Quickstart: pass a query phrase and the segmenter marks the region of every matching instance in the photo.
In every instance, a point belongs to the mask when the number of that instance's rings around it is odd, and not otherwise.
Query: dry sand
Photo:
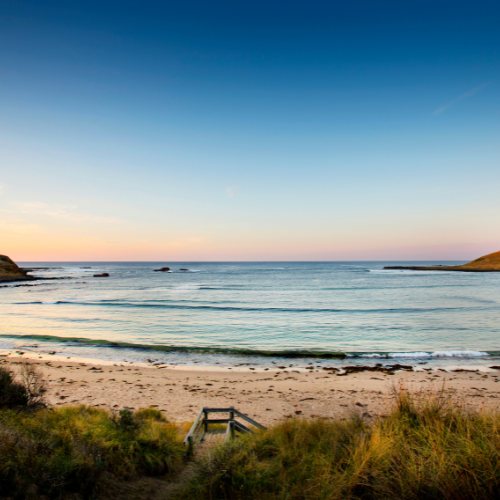
[[[387,413],[391,405],[391,387],[401,383],[413,390],[440,390],[444,385],[445,391],[455,396],[458,402],[469,407],[497,409],[500,399],[500,371],[494,370],[471,372],[448,372],[441,370],[425,371],[425,365],[413,372],[400,371],[392,375],[375,372],[365,372],[340,376],[316,367],[312,370],[282,369],[254,370],[238,368],[171,368],[146,365],[63,358],[39,354],[28,360],[39,366],[48,382],[48,403],[53,406],[83,404],[105,409],[140,408],[152,406],[162,410],[168,418],[179,423],[193,421],[201,407],[234,407],[266,425],[297,415],[302,417],[341,418],[356,410],[367,418]],[[6,351],[0,357],[0,363],[14,367],[29,355]]]

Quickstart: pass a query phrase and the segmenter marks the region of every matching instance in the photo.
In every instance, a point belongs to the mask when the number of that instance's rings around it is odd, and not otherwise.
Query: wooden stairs
[[[255,431],[242,423],[237,418],[258,429],[265,429],[265,427],[233,407],[225,408],[213,408],[203,407],[183,442],[187,449],[185,457],[188,458],[193,455],[195,443],[202,442],[209,436],[215,434],[224,435],[224,442],[234,438],[236,433],[251,433]],[[208,418],[212,414],[227,414],[227,418]],[[212,427],[216,424],[217,428]]]

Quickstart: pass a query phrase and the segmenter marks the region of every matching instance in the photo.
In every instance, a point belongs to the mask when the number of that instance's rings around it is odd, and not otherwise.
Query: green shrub
[[[80,498],[92,498],[97,494],[100,485],[108,478],[129,479],[140,475],[151,476],[165,474],[181,466],[184,450],[177,427],[169,423],[155,410],[142,410],[136,413],[122,414],[124,424],[117,424],[107,411],[83,406],[57,408],[53,410],[45,409],[30,413],[5,410],[0,413],[0,495],[7,491],[12,498],[70,498],[70,494],[78,494]],[[129,425],[131,419],[133,423],[133,433]]]
[[[0,408],[11,408],[17,406],[26,406],[28,403],[28,395],[25,386],[21,383],[15,381],[15,377],[13,372],[5,367],[0,367]]]
[[[118,418],[115,414],[112,416],[112,420],[117,428],[124,432],[133,432],[137,431],[140,427],[140,423],[135,420],[133,412],[129,409],[123,409],[118,412]]]
[[[28,362],[23,362],[20,366],[19,373],[17,377],[13,371],[6,367],[0,367],[0,409],[5,408],[36,408],[44,405],[44,396],[46,392],[46,384],[41,374],[36,367]],[[21,380],[17,382],[16,378]]]
[[[196,467],[194,476],[180,498],[188,500],[351,500],[442,499],[451,500],[500,499],[500,415],[496,413],[468,412],[439,395],[427,398],[401,391],[397,396],[395,408],[389,416],[370,424],[357,417],[341,421],[308,420],[292,419],[265,431],[237,439],[231,443],[220,447]]]

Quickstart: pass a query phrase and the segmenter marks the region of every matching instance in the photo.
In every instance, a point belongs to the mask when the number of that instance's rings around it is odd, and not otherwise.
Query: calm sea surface
[[[400,360],[438,360],[458,363],[491,363],[500,351],[500,273],[478,273],[383,271],[383,267],[395,262],[289,263],[31,263],[22,263],[24,267],[51,267],[33,274],[46,277],[67,277],[71,279],[32,282],[24,286],[1,286],[0,291],[0,349],[19,349],[107,359],[138,361],[150,360],[172,364],[268,364],[281,362],[290,356],[288,363],[311,362],[310,355],[319,357],[313,362],[333,364],[347,361],[321,360],[339,352],[345,353],[355,362],[367,363],[367,358],[391,357]],[[153,272],[161,266],[170,266],[172,273]],[[110,278],[94,278],[92,274],[109,272]],[[409,261],[408,265],[427,264]]]

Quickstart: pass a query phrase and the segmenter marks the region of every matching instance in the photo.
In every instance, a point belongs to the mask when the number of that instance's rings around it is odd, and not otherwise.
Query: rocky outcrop
[[[471,272],[500,272],[500,251],[486,255],[465,264],[457,266],[445,266],[441,265],[429,266],[390,266],[384,267],[384,269],[401,270],[410,270],[433,271],[448,271]]]
[[[0,254],[0,282],[25,281],[33,280],[37,278],[29,275],[26,270],[21,269],[17,264],[8,257]]]
[[[101,273],[99,274],[94,274],[93,277],[99,277],[97,278],[104,277],[108,277],[110,276],[109,273]]]
[[[158,272],[170,272],[170,268],[168,267],[163,267],[159,269],[156,269],[153,271]]]

